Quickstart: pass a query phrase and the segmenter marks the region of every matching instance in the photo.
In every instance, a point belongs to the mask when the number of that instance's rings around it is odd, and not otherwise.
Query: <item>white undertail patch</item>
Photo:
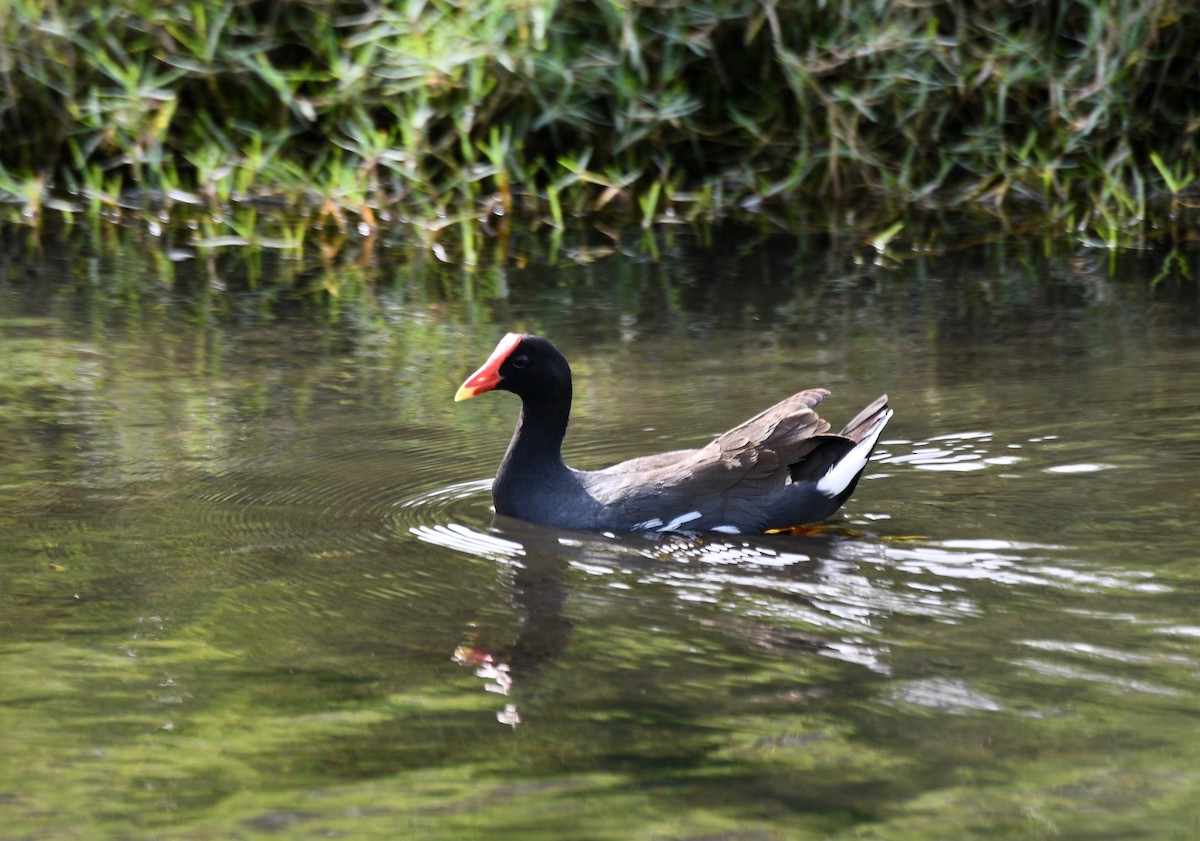
[[[676,530],[682,525],[686,523],[691,522],[702,517],[701,511],[691,511],[677,516],[658,530],[661,532],[667,532]]]
[[[829,497],[835,497],[842,493],[866,466],[870,453],[883,429],[894,412],[889,409],[883,414],[870,431],[849,453],[831,467],[827,473],[817,482],[816,487],[818,491]]]

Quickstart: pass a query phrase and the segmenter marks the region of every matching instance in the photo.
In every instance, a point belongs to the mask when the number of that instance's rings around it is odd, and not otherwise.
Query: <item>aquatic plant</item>
[[[879,214],[874,234],[887,229],[898,207],[967,207],[1035,214],[1052,227],[1104,245],[1132,245],[1196,204],[1200,166],[1200,9],[1172,0],[1097,0],[898,4],[736,0],[660,3],[536,0],[424,0],[365,4],[325,0],[117,0],[113,2],[10,0],[0,8],[0,194],[28,220],[45,212],[124,214],[146,206],[168,215],[197,207],[221,220],[237,205],[271,203],[305,210],[313,221],[367,236],[401,218],[418,224],[429,245],[452,238],[452,260],[478,260],[477,235],[501,234],[511,218],[560,229],[575,217],[649,225],[748,212],[784,212],[798,206],[838,207]]]

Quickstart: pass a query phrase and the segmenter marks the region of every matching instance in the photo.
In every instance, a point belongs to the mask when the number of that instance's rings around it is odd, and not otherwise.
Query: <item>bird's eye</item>
[[[528,366],[530,360],[528,354],[518,354],[510,358],[510,364],[517,369],[523,369]]]

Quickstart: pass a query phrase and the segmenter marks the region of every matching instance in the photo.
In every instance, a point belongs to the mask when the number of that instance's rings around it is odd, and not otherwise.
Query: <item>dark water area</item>
[[[764,237],[733,229],[702,237],[676,231],[647,250],[576,251],[468,272],[389,243],[346,264],[186,249],[137,233],[33,242],[23,229],[0,238],[0,838],[357,838],[668,839],[1193,838],[1200,833],[1200,494],[1200,250],[1112,252],[1013,239],[890,256],[826,235]],[[518,401],[500,392],[455,405],[453,392],[509,329],[548,335],[570,358],[577,384],[566,457],[580,468],[701,443],[800,387],[831,388],[821,413],[837,426],[882,391],[897,411],[854,497],[825,529],[806,535],[619,536],[560,532],[492,518],[488,484],[511,433]]]

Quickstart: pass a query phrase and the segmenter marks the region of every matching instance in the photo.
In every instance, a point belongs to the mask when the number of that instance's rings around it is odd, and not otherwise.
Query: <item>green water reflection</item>
[[[7,242],[0,292],[0,837],[27,838],[878,838],[1190,838],[1200,832],[1200,640],[1196,473],[1200,460],[1200,341],[1193,253],[1160,278],[1162,254],[1115,255],[1005,242],[877,265],[825,237],[757,239],[735,231],[702,246],[679,234],[652,261],[631,251],[584,264],[515,266],[468,276],[395,248],[332,279],[318,263],[267,259],[249,281],[231,255],[177,261],[141,238],[23,250]],[[832,387],[827,414],[836,421],[886,389],[898,411],[876,461],[834,531],[800,538],[658,540],[553,533],[491,518],[486,482],[507,442],[516,406],[504,395],[453,405],[454,388],[512,327],[543,331],[567,351],[579,382],[568,453],[581,466],[701,441],[797,387]]]

